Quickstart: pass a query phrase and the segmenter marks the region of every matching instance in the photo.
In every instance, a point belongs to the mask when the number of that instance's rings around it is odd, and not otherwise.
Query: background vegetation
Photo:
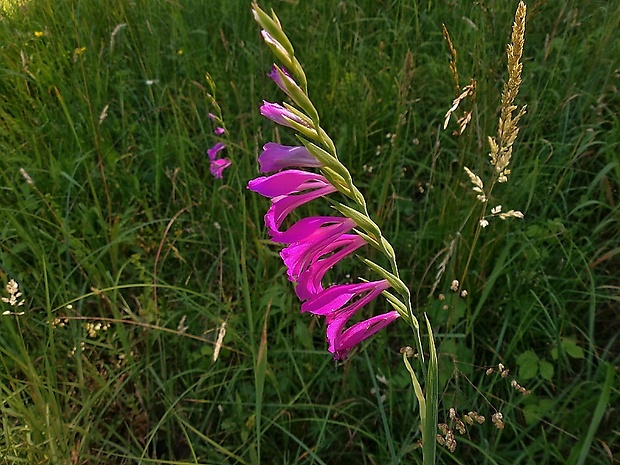
[[[267,76],[272,60],[251,17],[248,1],[33,0],[2,15],[0,28],[0,272],[4,284],[15,278],[26,302],[20,307],[5,305],[0,323],[0,459],[2,463],[104,464],[151,463],[405,464],[419,461],[418,411],[398,349],[413,342],[405,325],[396,324],[372,339],[340,365],[327,354],[321,323],[299,313],[299,303],[261,223],[268,202],[246,190],[246,182],[257,174],[256,156],[266,141],[294,142],[291,135],[259,117],[260,102],[283,99]],[[469,295],[463,299],[448,289],[465,268],[475,221],[461,227],[476,200],[463,166],[488,174],[487,136],[496,134],[500,92],[505,76],[505,50],[517,2],[486,0],[475,2],[393,1],[272,1],[260,5],[275,8],[308,74],[311,95],[344,160],[368,198],[374,215],[392,241],[420,312],[428,311],[434,324],[442,367],[440,418],[448,424],[448,408],[483,414],[488,420],[458,436],[456,452],[441,449],[439,462],[504,464],[617,463],[620,440],[618,401],[620,250],[619,162],[620,4],[611,0],[532,1],[528,6],[523,83],[517,103],[529,105],[514,152],[511,181],[495,190],[496,203],[525,212],[524,220],[493,220],[483,233],[464,283]],[[440,23],[447,26],[459,54],[460,86],[476,78],[477,90],[471,125],[461,138],[440,127],[455,94]],[[210,175],[205,149],[222,139],[233,164],[219,181]],[[340,281],[370,274],[353,258],[332,275]],[[207,93],[214,94],[228,132],[218,140],[207,113],[217,111]],[[213,351],[223,322],[227,331],[216,362]],[[503,431],[489,421],[495,412],[503,413]],[[513,379],[532,392],[525,396],[511,386]],[[431,296],[440,263],[446,268]],[[317,212],[326,206],[316,202],[304,211]],[[497,371],[499,362],[511,371],[504,378]],[[367,313],[386,307],[379,300]],[[207,72],[217,88],[208,87]]]

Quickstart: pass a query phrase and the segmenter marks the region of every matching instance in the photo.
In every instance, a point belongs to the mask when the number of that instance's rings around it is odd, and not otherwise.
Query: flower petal
[[[265,216],[265,223],[274,241],[282,233],[279,228],[289,213],[299,206],[319,197],[335,192],[337,189],[330,184],[322,175],[299,170],[286,170],[270,176],[257,178],[249,182],[247,188],[272,199],[272,204]]]
[[[231,160],[225,158],[213,160],[210,165],[210,171],[213,176],[217,178],[223,178],[223,171],[227,168],[232,164]]]
[[[258,161],[260,165],[260,169],[261,173],[278,171],[282,169],[294,167],[319,167],[323,166],[304,146],[286,146],[271,142],[264,145],[262,154],[259,156]]]
[[[345,359],[349,351],[356,345],[375,334],[400,317],[400,314],[396,311],[392,311],[386,313],[374,316],[366,320],[356,323],[339,334],[337,333],[343,329],[335,325],[328,326],[327,334],[330,345],[329,349],[334,355],[334,359]]]
[[[335,359],[344,358],[352,347],[366,338],[371,336],[391,322],[400,314],[392,312],[355,324],[345,331],[344,327],[352,316],[362,307],[374,299],[391,286],[387,280],[355,284],[335,285],[321,292],[315,297],[302,304],[301,312],[308,311],[316,315],[325,315],[327,325],[327,337],[329,344],[329,349],[334,355]]]
[[[207,150],[208,158],[209,156],[210,161],[214,161],[216,158],[218,153],[226,147],[227,146],[223,143],[219,142],[214,145],[214,146]]]
[[[300,118],[292,112],[281,105],[280,104],[263,101],[263,104],[260,108],[261,115],[262,115],[275,122],[283,126],[292,127],[288,120],[292,120],[303,126],[307,126],[306,122],[305,122]]]
[[[341,221],[336,222],[324,222],[318,227],[301,240],[294,243],[282,250],[280,254],[287,268],[287,273],[291,281],[296,281],[301,273],[310,266],[312,262],[320,258],[323,254],[323,250],[345,233],[352,229],[355,225],[354,221],[347,218],[334,218]]]
[[[337,239],[333,241],[322,249],[318,255],[318,259],[314,258],[311,264],[298,274],[297,280],[296,293],[301,300],[307,300],[319,294],[323,289],[321,282],[325,274],[337,263],[367,243],[362,237],[355,234],[343,234]]]

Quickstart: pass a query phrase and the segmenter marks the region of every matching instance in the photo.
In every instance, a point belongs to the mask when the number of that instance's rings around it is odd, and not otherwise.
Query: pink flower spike
[[[296,293],[302,301],[313,297],[320,293],[323,289],[321,282],[324,276],[334,265],[367,243],[362,237],[355,234],[343,234],[337,239],[333,241],[321,250],[319,259],[314,259],[310,265],[300,273],[297,279]]]
[[[303,303],[301,309],[302,313],[308,311],[316,315],[325,315],[327,325],[327,339],[329,343],[329,349],[334,355],[335,360],[345,358],[351,348],[389,324],[400,315],[396,311],[374,317],[368,320],[355,324],[345,331],[344,327],[353,315],[362,307],[374,299],[390,286],[387,280],[378,281],[355,284],[335,285],[321,292],[314,298]]]
[[[216,118],[216,116],[212,113],[208,113],[208,117],[212,120],[215,120]]]
[[[210,161],[214,161],[216,158],[218,153],[226,147],[224,143],[219,142],[214,145],[214,146],[207,150],[208,158],[209,156]]]
[[[222,135],[225,131],[226,130],[222,127],[218,127],[214,130],[214,134],[217,135]]]
[[[288,127],[292,127],[288,120],[294,121],[303,126],[309,126],[303,120],[280,104],[263,101],[263,105],[259,108],[262,115],[275,122],[278,124]]]
[[[287,273],[290,281],[297,281],[301,273],[312,265],[311,264],[330,251],[324,252],[327,249],[344,234],[351,230],[355,225],[354,220],[346,219],[334,218],[335,221],[322,223],[319,227],[312,231],[303,239],[293,243],[288,247],[282,250],[280,254],[287,268]]]
[[[264,196],[272,198],[272,204],[265,216],[265,223],[273,239],[282,233],[279,228],[289,213],[299,206],[320,197],[337,191],[322,175],[299,170],[286,170],[267,177],[262,177],[249,181],[247,188]]]
[[[294,167],[319,167],[323,166],[304,146],[285,146],[272,142],[270,142],[264,145],[262,154],[258,157],[261,173],[278,171],[282,169]]]
[[[223,178],[223,171],[227,168],[232,164],[231,160],[225,158],[213,160],[210,165],[210,171],[213,176],[217,178]]]

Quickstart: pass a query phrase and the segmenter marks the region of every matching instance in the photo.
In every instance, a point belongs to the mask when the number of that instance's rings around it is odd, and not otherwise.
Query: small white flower
[[[489,224],[488,220],[484,219],[480,220],[480,223],[479,223],[482,228],[486,228]]]

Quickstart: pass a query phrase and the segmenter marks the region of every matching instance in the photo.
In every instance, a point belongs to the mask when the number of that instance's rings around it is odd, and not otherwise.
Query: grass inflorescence
[[[389,327],[336,366],[326,350],[322,322],[298,315],[299,304],[262,226],[266,200],[248,194],[245,186],[257,173],[255,158],[266,140],[295,144],[293,137],[259,117],[259,104],[281,98],[267,76],[272,61],[252,20],[249,2],[50,1],[31,0],[0,13],[0,167],[2,226],[0,257],[2,288],[0,339],[0,455],[3,463],[366,463],[413,463],[420,458],[419,413],[399,351],[412,338],[405,325]],[[440,407],[438,463],[611,463],[618,458],[617,388],[620,212],[619,41],[620,7],[611,1],[530,2],[517,96],[507,106],[528,107],[518,122],[519,138],[506,137],[511,149],[508,182],[500,183],[487,138],[501,139],[502,91],[510,86],[507,50],[517,2],[383,2],[361,1],[267,2],[260,7],[275,8],[307,75],[311,97],[347,168],[366,197],[370,214],[392,242],[418,314],[429,313],[439,354]],[[213,178],[205,150],[223,140],[232,163],[221,180]],[[347,282],[369,273],[363,263],[352,260],[349,269],[332,271],[332,282]],[[476,179],[480,180],[489,207],[481,219]],[[226,134],[217,136],[210,112],[225,122]],[[386,310],[379,300],[364,310],[369,316]],[[303,211],[322,215],[328,207],[310,204]],[[465,91],[446,129],[446,113]],[[524,218],[499,219],[511,210],[523,212]]]

